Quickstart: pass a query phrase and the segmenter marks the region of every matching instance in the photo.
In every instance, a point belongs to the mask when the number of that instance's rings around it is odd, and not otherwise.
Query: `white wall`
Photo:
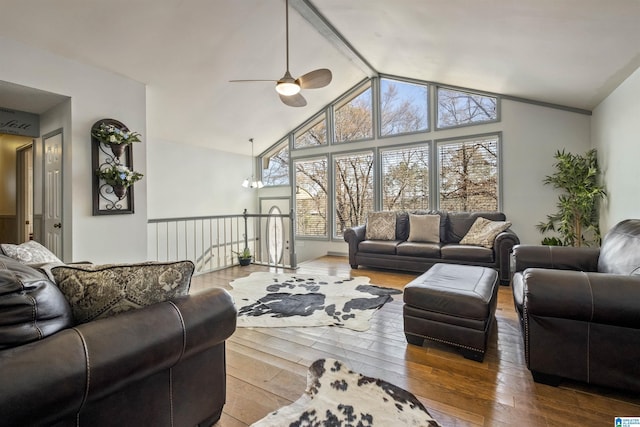
[[[257,213],[256,200],[257,190],[243,188],[241,184],[250,173],[251,161],[250,157],[193,146],[160,140],[148,141],[148,216],[154,219],[175,217],[241,214],[245,208],[251,213]]]
[[[67,121],[69,128],[64,128],[64,193],[65,217],[63,225],[65,234],[65,261],[88,260],[98,263],[146,260],[147,180],[143,180],[135,184],[135,214],[123,215],[92,216],[92,176],[90,130],[93,123],[102,118],[112,118],[122,121],[132,130],[139,132],[143,135],[143,142],[133,145],[134,168],[146,175],[146,146],[144,139],[146,132],[146,121],[145,88],[144,84],[25,45],[0,36],[0,55],[2,59],[1,80],[71,97],[71,119]]]
[[[591,129],[592,137],[592,146],[598,150],[599,164],[603,172],[603,181],[607,194],[606,202],[602,204],[600,222],[601,229],[604,233],[621,220],[631,218],[640,218],[640,170],[638,162],[640,155],[640,69],[638,69],[600,104],[594,109]]]

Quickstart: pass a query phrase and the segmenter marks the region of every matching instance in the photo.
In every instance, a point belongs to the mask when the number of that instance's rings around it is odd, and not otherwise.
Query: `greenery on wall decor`
[[[556,172],[544,179],[543,183],[552,185],[563,192],[558,197],[557,212],[547,216],[547,221],[538,223],[537,227],[540,232],[556,231],[561,237],[546,237],[541,243],[550,245],[579,246],[587,246],[600,243],[599,217],[598,202],[606,196],[604,188],[597,183],[600,173],[597,161],[597,153],[596,149],[591,149],[584,156],[558,151],[554,154]]]

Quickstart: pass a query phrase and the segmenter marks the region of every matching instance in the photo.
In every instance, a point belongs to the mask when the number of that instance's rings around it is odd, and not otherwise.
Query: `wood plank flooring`
[[[574,382],[563,382],[558,388],[534,383],[525,364],[522,340],[509,286],[501,286],[493,331],[484,362],[480,363],[465,359],[452,347],[427,342],[422,348],[407,344],[403,333],[402,314],[402,295],[397,295],[374,316],[371,329],[363,333],[332,327],[302,328],[239,328],[227,342],[227,400],[222,417],[215,427],[236,427],[250,425],[272,411],[297,399],[305,391],[307,367],[317,358],[330,357],[344,361],[355,371],[391,382],[415,394],[442,426],[614,426],[614,416],[640,416],[640,396],[610,389],[605,389]],[[345,257],[326,256],[300,265],[296,272],[302,274],[334,275],[343,277],[368,276],[373,284],[401,289],[418,275],[363,268],[352,271]],[[255,271],[295,272],[293,271],[252,265],[247,267],[235,267],[194,277],[191,290],[195,292],[210,287],[229,288],[228,283],[235,278],[246,276]]]

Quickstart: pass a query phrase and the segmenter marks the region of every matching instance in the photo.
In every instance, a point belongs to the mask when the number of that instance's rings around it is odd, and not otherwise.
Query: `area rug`
[[[234,288],[230,291],[238,310],[237,327],[303,327],[332,325],[362,331],[369,329],[369,321],[377,309],[392,299],[391,294],[401,294],[399,290],[370,285],[368,277],[342,278],[331,276],[305,275],[264,272],[255,272],[247,277],[234,280],[229,284]]]
[[[307,375],[307,388],[304,394],[292,404],[279,409],[252,425],[252,427],[315,426],[331,427],[358,426],[366,427],[371,426],[385,427],[392,426],[407,426],[436,427],[440,425],[430,416],[428,411],[414,395],[407,391],[383,380],[368,377],[350,370],[342,362],[332,359],[320,359],[312,364]]]

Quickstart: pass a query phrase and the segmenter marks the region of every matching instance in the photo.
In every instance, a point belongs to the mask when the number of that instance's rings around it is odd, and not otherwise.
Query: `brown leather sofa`
[[[180,426],[211,425],[219,419],[225,400],[225,341],[235,330],[236,312],[230,297],[223,289],[212,289],[82,324],[74,325],[68,303],[54,284],[40,271],[0,254],[0,424],[15,426],[39,425],[60,426]]]
[[[607,233],[600,248],[584,248],[520,245],[513,248],[513,268],[515,272],[512,280],[514,303],[521,322],[527,367],[532,371],[534,381],[556,385],[564,378],[640,392],[640,219],[631,219],[620,222]]]
[[[460,245],[459,243],[467,233],[477,218],[482,217],[494,221],[506,221],[506,216],[499,212],[457,212],[435,211],[412,211],[417,214],[437,214],[441,216],[440,225],[440,243],[424,243],[408,242],[409,230],[409,212],[397,212],[396,223],[396,239],[389,241],[366,240],[366,224],[348,228],[344,233],[344,240],[348,243],[349,263],[354,270],[360,265],[380,268],[419,272],[424,272],[437,263],[448,263],[489,267],[498,271],[500,283],[509,284],[510,276],[509,264],[511,248],[520,242],[517,235],[510,229],[498,234],[491,249],[480,246]]]

